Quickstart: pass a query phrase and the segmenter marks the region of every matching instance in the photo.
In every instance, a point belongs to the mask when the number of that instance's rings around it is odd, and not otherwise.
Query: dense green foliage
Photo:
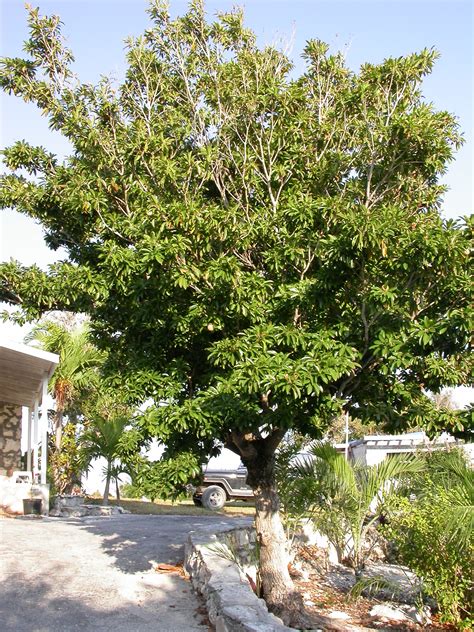
[[[474,587],[472,573],[474,558],[474,472],[458,452],[438,452],[427,456],[427,467],[421,476],[416,476],[406,491],[414,496],[398,496],[391,504],[389,524],[384,529],[384,534],[395,544],[399,561],[410,567],[423,581],[425,591],[437,601],[443,619],[457,624],[461,628],[470,629],[474,621],[472,606],[474,601]]]
[[[356,75],[320,41],[309,41],[305,49],[306,73],[293,80],[290,61],[275,48],[258,49],[253,33],[243,27],[241,12],[221,15],[214,23],[206,23],[200,2],[191,3],[187,15],[172,21],[162,3],[153,1],[149,11],[152,23],[143,36],[127,41],[127,74],[120,86],[105,78],[97,86],[80,83],[72,72],[73,57],[62,41],[59,20],[29,10],[30,36],[25,48],[31,59],[3,59],[0,74],[1,88],[41,107],[52,128],[65,136],[74,147],[71,156],[61,163],[45,149],[20,141],[2,153],[11,174],[2,177],[0,202],[42,221],[50,247],[65,247],[70,260],[51,266],[47,273],[10,262],[1,266],[1,298],[21,306],[18,318],[35,318],[52,308],[89,312],[97,343],[111,350],[109,368],[119,383],[126,382],[130,398],[165,400],[169,406],[153,407],[142,423],[145,436],[157,436],[168,445],[168,456],[201,450],[189,463],[190,470],[221,441],[240,452],[236,433],[273,433],[293,427],[318,437],[342,407],[394,429],[419,423],[431,430],[467,431],[456,412],[436,409],[422,390],[466,382],[471,371],[467,354],[470,326],[467,228],[440,219],[439,208],[444,188],[437,182],[461,140],[454,117],[424,102],[419,86],[437,58],[433,50],[363,66]]]
[[[122,498],[129,499],[141,499],[143,495],[142,490],[133,483],[124,483],[120,485],[120,491]]]
[[[86,466],[80,447],[79,439],[80,429],[74,423],[68,422],[63,427],[62,432],[61,447],[58,451],[55,444],[54,438],[50,438],[48,461],[48,479],[50,483],[50,497],[53,498],[58,494],[70,494],[75,491],[82,491],[82,475]]]

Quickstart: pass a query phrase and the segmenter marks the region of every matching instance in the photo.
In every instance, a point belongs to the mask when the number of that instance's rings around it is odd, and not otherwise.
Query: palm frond
[[[59,364],[49,383],[49,389],[56,402],[57,410],[63,412],[71,405],[78,392],[90,385],[94,384],[97,378],[97,369],[103,362],[105,358],[104,353],[96,348],[90,341],[89,327],[85,324],[73,330],[69,330],[61,324],[51,321],[45,321],[32,329],[25,340],[34,343],[42,349],[59,354],[60,358]]]
[[[357,487],[354,468],[349,463],[333,446],[326,442],[316,442],[310,448],[310,454],[314,456],[316,461],[322,462],[323,468],[330,471],[337,485],[348,493],[354,493]]]
[[[474,472],[466,467],[465,471],[459,470],[458,484],[450,488],[446,489],[442,492],[450,508],[449,514],[445,516],[445,526],[447,542],[455,541],[460,550],[466,550],[474,544]]]
[[[400,588],[395,582],[388,580],[382,576],[375,576],[371,577],[362,577],[354,584],[349,593],[350,598],[355,600],[359,599],[362,595],[374,595],[382,591],[390,593],[392,599],[396,596],[400,594]]]
[[[130,422],[129,418],[120,416],[110,419],[104,419],[97,416],[91,421],[82,435],[81,439],[82,451],[91,458],[101,456],[110,459],[117,457],[121,438],[125,428]]]
[[[365,479],[365,484],[361,486],[364,498],[364,503],[368,505],[377,497],[381,500],[391,491],[395,482],[399,482],[402,478],[411,474],[422,472],[425,467],[424,461],[414,455],[395,455],[370,468],[364,468]]]

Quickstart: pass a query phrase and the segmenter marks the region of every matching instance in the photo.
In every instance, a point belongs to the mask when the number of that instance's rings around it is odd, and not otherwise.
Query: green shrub
[[[74,423],[67,422],[63,428],[62,433],[61,448],[59,451],[55,444],[55,437],[51,436],[49,447],[48,470],[48,479],[50,483],[50,497],[52,499],[59,494],[71,494],[76,489],[81,490],[81,478],[86,466],[79,448],[77,427]]]
[[[403,482],[403,489],[399,489],[401,493],[418,495],[425,490],[430,489],[434,486],[439,486],[447,489],[457,485],[459,482],[459,472],[466,472],[467,460],[466,453],[460,447],[451,447],[448,449],[438,449],[417,452],[417,457],[424,462],[425,466],[421,471],[410,477],[406,477]]]
[[[442,620],[456,624],[459,629],[470,628],[474,622],[472,607],[474,597],[472,575],[474,552],[473,524],[474,474],[456,455],[452,457],[441,454],[427,458],[431,463],[425,479],[418,481],[418,489],[412,491],[416,496],[415,501],[405,497],[398,497],[392,500],[390,511],[390,522],[383,530],[385,536],[394,544],[399,561],[406,565],[422,579],[425,591],[437,601]],[[438,469],[431,467],[436,463]]]
[[[136,486],[131,483],[125,483],[120,486],[120,494],[122,498],[131,499],[139,499],[144,495],[140,488]]]

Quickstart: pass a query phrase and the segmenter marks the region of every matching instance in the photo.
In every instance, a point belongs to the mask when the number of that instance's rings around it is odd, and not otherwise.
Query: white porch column
[[[41,484],[46,484],[47,472],[47,463],[48,441],[47,432],[48,428],[47,409],[47,398],[48,376],[45,374],[43,378],[42,387],[41,417]]]
[[[28,472],[32,472],[32,415],[31,404],[28,408],[27,436],[27,468],[26,468]]]
[[[34,476],[39,475],[39,398],[40,397],[36,396],[34,404],[33,417],[33,472]]]

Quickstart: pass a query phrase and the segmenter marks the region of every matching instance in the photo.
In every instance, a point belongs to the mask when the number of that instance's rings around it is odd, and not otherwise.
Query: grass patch
[[[133,514],[148,515],[187,515],[191,516],[214,515],[224,515],[253,516],[255,512],[255,508],[251,503],[239,502],[228,503],[221,511],[211,511],[204,508],[195,506],[191,500],[175,502],[159,500],[153,502],[135,499],[121,499],[119,503],[114,499],[110,499],[108,504],[113,505],[118,504]],[[87,498],[86,503],[102,505],[102,498]]]

